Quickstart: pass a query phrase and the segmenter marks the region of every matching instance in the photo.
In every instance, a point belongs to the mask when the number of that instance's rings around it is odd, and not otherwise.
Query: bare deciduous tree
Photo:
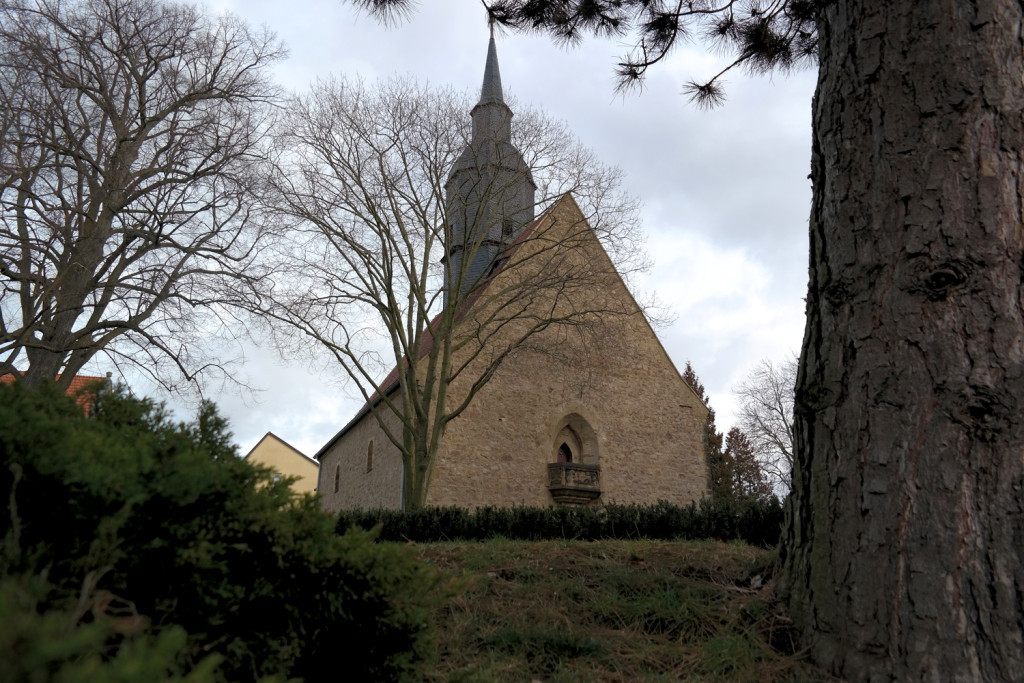
[[[772,483],[777,492],[784,494],[791,488],[793,460],[793,418],[794,398],[798,361],[796,357],[791,357],[778,364],[764,359],[751,371],[746,380],[733,390],[740,406],[738,415],[739,425],[751,442],[763,472]]]
[[[423,502],[430,469],[446,425],[460,414],[508,358],[527,351],[572,358],[595,336],[595,321],[638,312],[636,308],[600,296],[604,282],[615,275],[611,260],[588,249],[589,228],[583,220],[554,230],[506,234],[516,244],[502,243],[480,280],[462,290],[458,284],[470,280],[469,265],[486,245],[479,235],[459,244],[446,227],[453,217],[444,186],[457,159],[470,164],[470,99],[447,90],[433,90],[402,79],[373,86],[335,79],[315,86],[310,95],[295,100],[281,148],[290,150],[277,175],[279,210],[294,223],[294,232],[278,256],[281,275],[262,312],[286,328],[278,338],[294,352],[295,327],[320,351],[326,350],[351,378],[387,436],[404,455],[404,505],[414,507]],[[639,250],[637,205],[619,189],[619,172],[602,164],[574,140],[565,127],[531,111],[517,119],[513,137],[532,173],[540,208],[571,190],[596,234],[626,274],[646,265]],[[472,191],[491,198],[511,191],[498,176]],[[452,285],[445,301],[446,277]]]
[[[241,293],[236,280],[261,276],[254,251],[261,229],[251,207],[276,92],[267,79],[267,68],[284,54],[273,35],[252,31],[230,15],[214,19],[191,6],[157,0],[34,0],[0,3],[0,288],[0,374],[28,366],[23,380],[34,383],[59,376],[65,386],[94,355],[104,352],[113,363],[128,362],[166,383],[211,369],[207,341],[229,323],[225,313]]]

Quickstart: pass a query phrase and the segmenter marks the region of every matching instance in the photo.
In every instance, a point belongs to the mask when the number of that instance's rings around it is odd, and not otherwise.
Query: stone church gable
[[[706,468],[700,436],[707,409],[679,374],[572,198],[566,195],[542,217],[535,229],[543,235],[545,231],[572,230],[575,253],[611,275],[602,289],[588,294],[615,302],[617,313],[605,319],[583,344],[572,345],[568,361],[549,352],[524,352],[507,361],[475,398],[467,410],[449,424],[428,486],[427,503],[433,505],[554,505],[551,464],[558,464],[560,447],[568,445],[573,464],[599,466],[596,503],[651,503],[661,500],[684,504],[702,497],[706,484]],[[454,384],[450,391],[457,400],[459,387]],[[565,234],[548,238],[557,244]],[[588,475],[583,468],[571,476]]]
[[[461,413],[447,424],[426,478],[426,505],[493,506],[670,502],[684,505],[704,495],[708,476],[700,437],[708,410],[680,376],[574,199],[566,194],[533,220],[535,184],[510,136],[511,111],[504,102],[493,34],[489,46],[480,101],[471,112],[474,135],[445,184],[450,248],[444,258],[444,304],[455,320],[450,339],[453,367],[461,369],[448,386],[447,407],[462,406],[482,377],[487,379]],[[384,397],[376,395],[315,456],[320,463],[319,494],[326,510],[402,506],[403,464],[400,452],[373,413],[378,412],[391,435],[401,440],[401,420],[387,405],[401,405],[398,366],[380,384]],[[425,331],[428,352],[436,319]]]
[[[700,436],[707,409],[679,374],[574,201],[568,194],[541,216],[524,234],[521,248],[528,248],[530,237],[574,249],[575,256],[610,274],[603,288],[589,294],[615,303],[619,313],[605,320],[581,343],[561,340],[554,329],[548,342],[569,345],[569,354],[560,358],[549,349],[525,350],[511,357],[479,392],[464,413],[448,424],[427,488],[427,504],[473,507],[485,505],[556,505],[555,491],[568,492],[562,503],[652,503],[663,500],[684,505],[701,497],[706,489],[706,470]],[[367,408],[317,455],[321,463],[319,490],[325,507],[330,510],[352,507],[400,507],[402,462],[398,452]],[[465,394],[457,379],[449,389],[453,402]],[[501,278],[515,275],[500,271],[488,286],[502,289]],[[480,293],[477,306],[487,306],[486,291]],[[398,429],[398,417],[390,415],[387,423]],[[367,463],[367,450],[373,449],[372,468]]]

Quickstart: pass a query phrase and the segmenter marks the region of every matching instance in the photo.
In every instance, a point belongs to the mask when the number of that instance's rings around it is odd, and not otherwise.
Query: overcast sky
[[[799,349],[803,331],[807,270],[807,220],[810,204],[810,107],[815,71],[768,77],[729,76],[726,105],[712,111],[697,110],[681,93],[683,83],[718,72],[721,61],[692,45],[651,69],[642,92],[618,97],[614,91],[614,66],[626,47],[614,41],[590,39],[577,48],[561,49],[542,36],[498,35],[498,53],[505,94],[567,122],[578,138],[604,161],[624,169],[626,188],[643,201],[643,222],[654,267],[637,285],[669,306],[676,322],[657,332],[680,372],[689,359],[709,393],[722,432],[732,425],[735,403],[731,391],[762,358],[778,360]],[[370,81],[398,74],[479,92],[488,37],[485,13],[477,0],[424,1],[407,22],[389,29],[338,0],[218,0],[208,5],[216,11],[232,11],[252,24],[269,26],[286,44],[291,56],[276,69],[278,81],[291,90],[304,90],[314,79],[332,74],[360,75]],[[256,396],[210,393],[230,422],[243,455],[269,430],[311,456],[354,414],[360,404],[334,373],[313,373],[299,363],[287,363],[269,349],[251,348],[244,371],[262,391]],[[172,397],[177,418],[190,418],[194,408]],[[134,390],[167,399],[136,377]]]

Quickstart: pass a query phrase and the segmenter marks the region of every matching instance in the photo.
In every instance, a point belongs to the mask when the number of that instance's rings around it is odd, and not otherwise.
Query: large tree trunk
[[[820,74],[814,108],[813,200],[808,320],[797,387],[796,466],[785,540],[783,590],[815,660],[853,681],[1019,681],[1024,674],[1024,318],[1022,310],[1022,206],[1024,202],[1022,5],[1015,0],[923,1],[837,0],[826,4],[820,23]]]

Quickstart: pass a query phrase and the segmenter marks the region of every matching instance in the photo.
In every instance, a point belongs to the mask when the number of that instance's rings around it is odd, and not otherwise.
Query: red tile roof
[[[72,380],[66,391],[67,395],[76,398],[77,404],[81,407],[86,416],[90,414],[95,395],[91,393],[79,393],[86,387],[91,384],[102,381],[106,381],[108,377],[77,375]],[[16,378],[14,374],[9,373],[0,377],[0,383],[12,383]],[[58,375],[55,381],[59,381],[61,375]]]

